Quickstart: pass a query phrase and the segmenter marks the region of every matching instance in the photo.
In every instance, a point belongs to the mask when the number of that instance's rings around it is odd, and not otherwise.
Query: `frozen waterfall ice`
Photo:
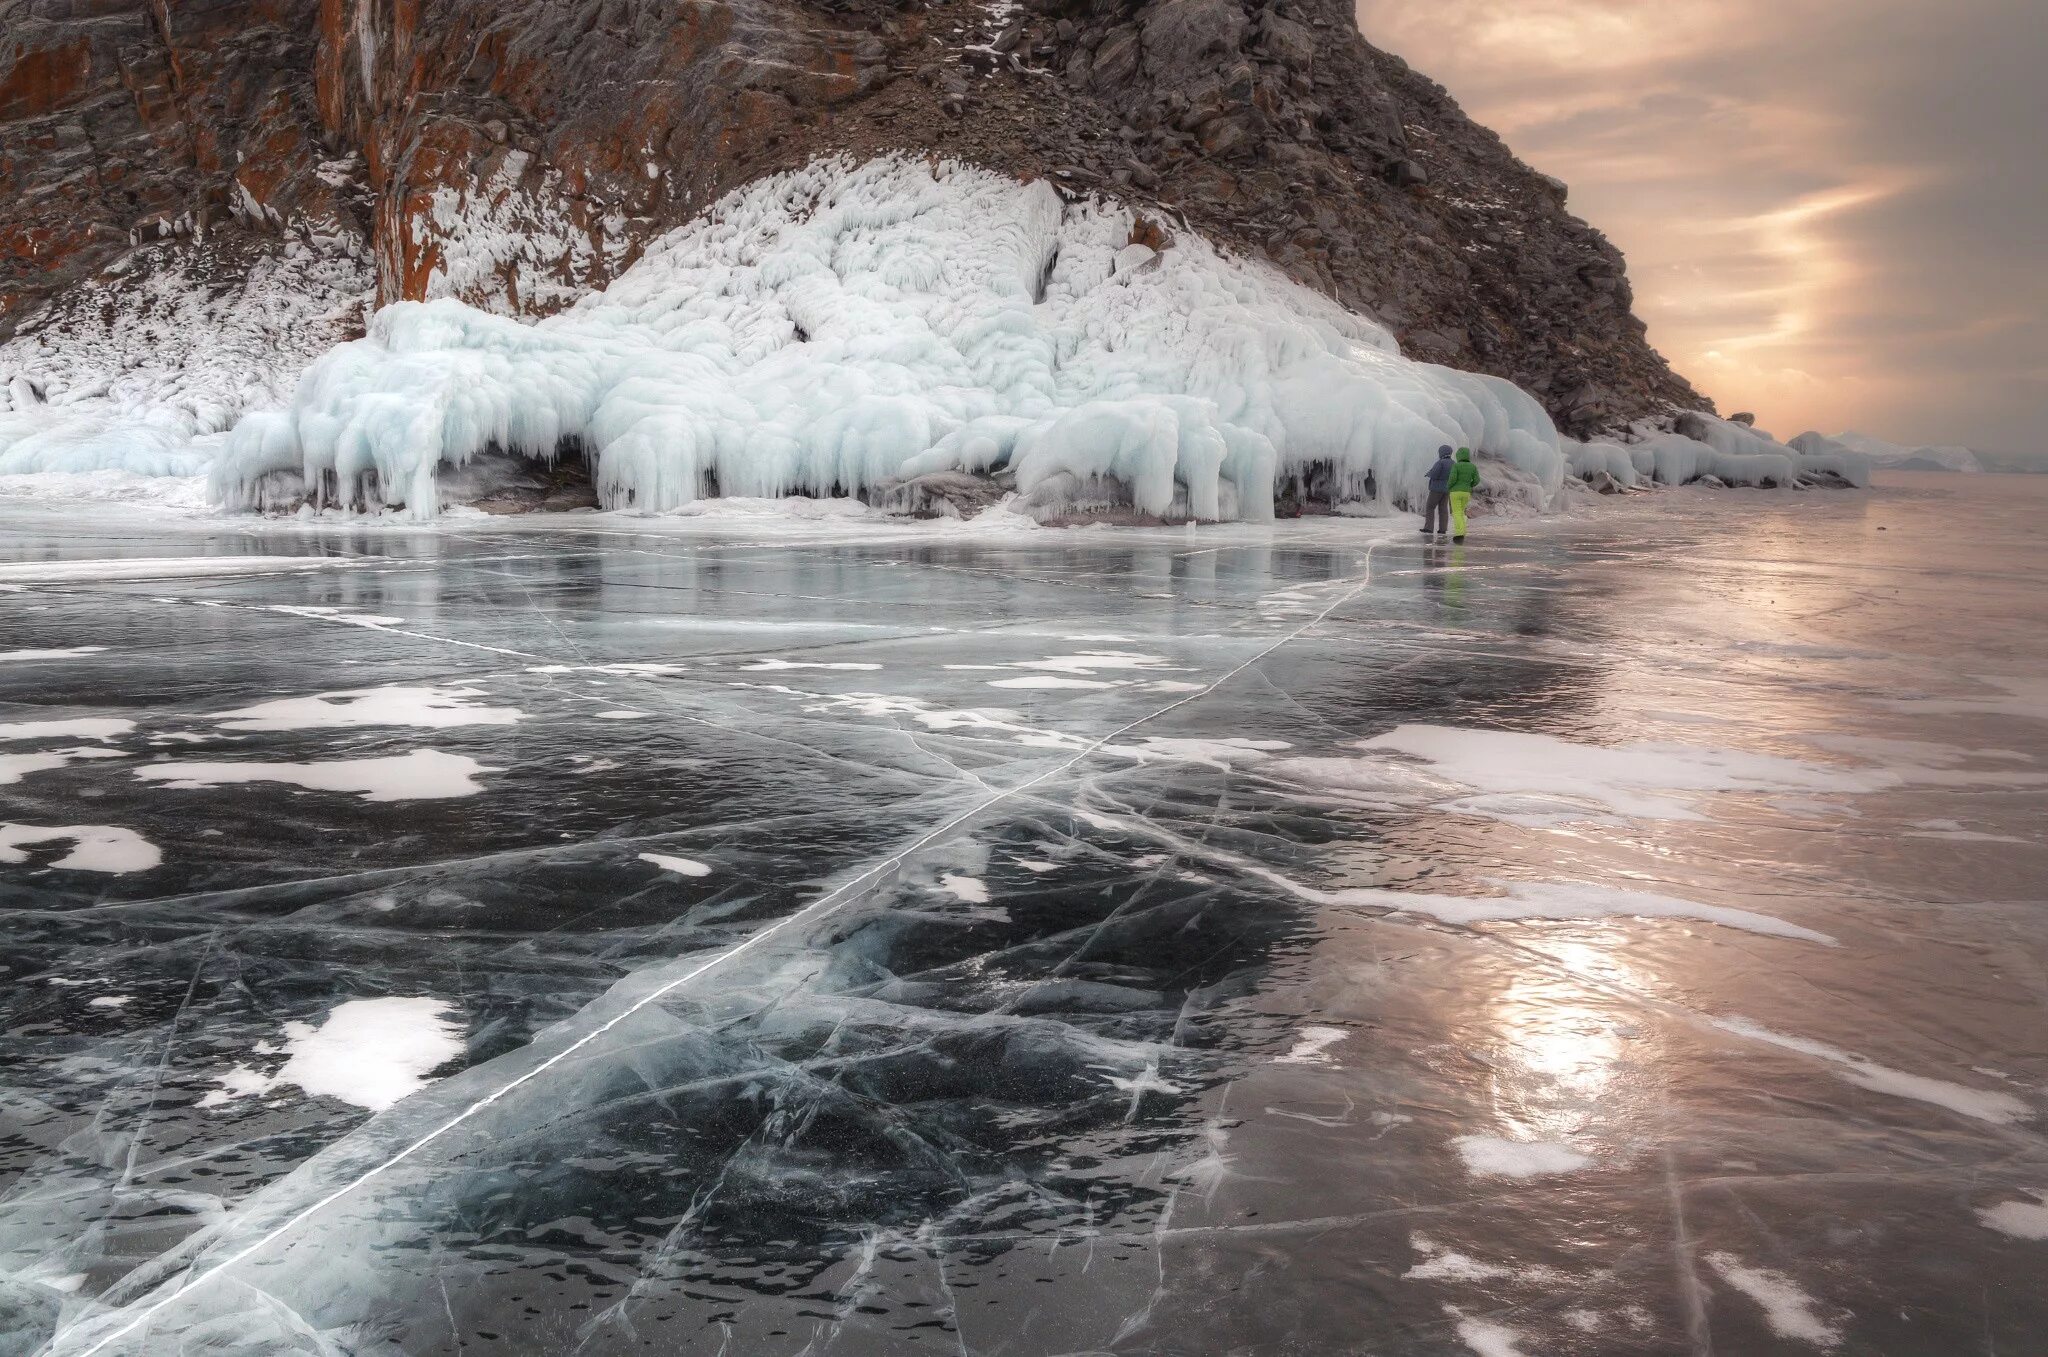
[[[748,185],[658,243],[608,289],[534,324],[488,314],[452,300],[395,304],[376,314],[366,338],[336,347],[308,369],[287,409],[245,417],[215,469],[215,490],[230,503],[255,505],[307,494],[436,512],[438,473],[493,448],[548,460],[570,439],[589,457],[602,504],[663,511],[709,495],[868,494],[929,473],[1006,469],[1034,512],[1081,502],[1123,504],[1147,515],[1270,518],[1277,485],[1314,474],[1344,498],[1412,499],[1439,443],[1471,444],[1520,469],[1546,501],[1565,475],[1556,429],[1535,399],[1507,381],[1403,359],[1390,333],[1262,264],[1230,257],[1185,230],[1163,244],[1129,208],[962,166],[892,158],[857,165],[834,159]]]
[[[226,292],[202,283],[197,262],[157,270],[139,290],[98,283],[99,321],[69,320],[1,344],[0,471],[16,491],[195,505],[202,494],[233,508],[358,507],[422,518],[486,494],[516,460],[582,456],[601,506],[662,513],[709,497],[857,496],[886,509],[958,513],[1014,490],[1014,509],[1042,520],[1101,510],[1169,520],[1267,519],[1282,499],[1413,508],[1437,445],[1470,445],[1489,461],[1487,496],[1539,510],[1552,506],[1568,473],[1623,487],[1702,480],[1772,488],[1817,480],[1866,485],[1871,458],[1853,446],[1806,437],[1790,447],[1746,425],[1674,410],[1589,443],[1561,437],[1536,398],[1506,380],[1406,359],[1390,331],[1259,261],[1226,254],[1189,229],[1121,204],[958,164],[888,157],[863,163],[835,157],[741,187],[653,246],[610,286],[539,322],[495,315],[452,299],[395,303],[372,315],[364,338],[335,343],[368,295],[362,260],[295,256]]]

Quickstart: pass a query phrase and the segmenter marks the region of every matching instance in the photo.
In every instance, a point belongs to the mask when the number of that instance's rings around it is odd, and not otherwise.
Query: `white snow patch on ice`
[[[464,1041],[454,1006],[444,1000],[422,997],[385,997],[342,1002],[318,1026],[297,1022],[285,1024],[285,1048],[290,1058],[274,1075],[266,1076],[241,1065],[217,1078],[221,1087],[200,1100],[200,1106],[219,1106],[235,1098],[264,1093],[285,1085],[296,1085],[309,1095],[330,1097],[379,1112],[428,1084],[431,1071],[463,1054]]]
[[[690,877],[706,877],[712,872],[710,866],[700,861],[683,857],[651,853],[640,853],[637,858],[667,871]]]
[[[69,853],[49,864],[56,868],[114,874],[151,870],[161,863],[161,850],[134,831],[122,827],[94,825],[42,826],[8,823],[0,825],[0,863],[18,863],[27,861],[26,846],[63,841],[73,844]]]
[[[595,713],[596,719],[613,720],[627,720],[644,719],[650,716],[648,712],[630,709],[612,709]]]
[[[1465,1135],[1451,1141],[1465,1163],[1468,1172],[1475,1176],[1523,1178],[1572,1173],[1591,1167],[1594,1161],[1591,1157],[1562,1143],[1521,1141],[1486,1135]]]
[[[1539,1265],[1509,1266],[1484,1261],[1446,1247],[1425,1236],[1410,1234],[1410,1247],[1424,1259],[1402,1274],[1403,1280],[1421,1280],[1472,1283],[1512,1279],[1523,1282],[1550,1285],[1562,1280],[1555,1269]]]
[[[217,1087],[200,1098],[195,1106],[209,1108],[225,1105],[233,1099],[261,1094],[273,1087],[272,1079],[249,1067],[238,1065],[214,1077]]]
[[[1460,1315],[1458,1311],[1447,1306],[1446,1311],[1456,1317],[1455,1327],[1459,1338],[1477,1357],[1530,1357],[1520,1345],[1521,1335],[1514,1330],[1490,1320]]]
[[[1107,689],[1120,686],[1113,682],[1045,674],[1036,674],[989,681],[988,686],[997,688],[1041,690],[1060,689]]]
[[[2032,1117],[2032,1109],[2020,1099],[2004,1092],[1976,1089],[1939,1079],[1901,1071],[1823,1043],[1780,1033],[1740,1017],[1712,1020],[1715,1026],[1731,1034],[1821,1059],[1843,1080],[1875,1092],[1931,1104],[1980,1120],[2000,1124],[2015,1122]]]
[[[1960,842],[1992,842],[2025,844],[2031,841],[2023,837],[1997,834],[1966,829],[1959,821],[1951,819],[1913,821],[1908,825],[1913,837],[1929,838]]]
[[[266,611],[302,617],[312,620],[332,622],[375,630],[381,630],[402,624],[407,620],[401,617],[355,612],[332,606],[294,605],[266,605]]]
[[[1066,674],[1092,675],[1105,670],[1158,670],[1177,671],[1167,657],[1145,653],[1122,651],[1085,651],[1077,654],[1054,656],[1042,659],[1016,662],[1005,667],[1040,670]]]
[[[349,568],[373,563],[387,566],[394,563],[386,559],[309,556],[256,555],[227,557],[118,558],[97,560],[65,560],[0,563],[0,581],[23,583],[103,583],[178,578],[202,578]],[[91,647],[66,653],[83,653],[105,647]]]
[[[0,754],[0,785],[8,785],[19,781],[31,773],[59,769],[79,761],[125,757],[119,751],[87,746],[18,754]]]
[[[1134,743],[1105,746],[1101,752],[1112,757],[1128,757],[1142,761],[1154,759],[1205,764],[1225,769],[1266,759],[1274,753],[1292,747],[1286,741],[1231,737],[1209,739],[1177,737],[1146,737]]]
[[[794,670],[828,670],[871,671],[883,668],[882,664],[870,662],[814,662],[792,661],[776,658],[765,658],[741,667],[743,672],[752,672]]]
[[[1759,913],[1730,906],[1714,905],[1646,892],[1610,888],[1582,883],[1493,881],[1508,893],[1497,898],[1435,895],[1376,888],[1344,888],[1327,894],[1338,903],[1374,906],[1421,914],[1455,925],[1521,920],[1585,921],[1616,918],[1668,918],[1689,919],[1754,933],[1834,946],[1837,941],[1829,935]]]
[[[286,698],[211,714],[211,719],[234,731],[287,731],[382,726],[441,728],[480,725],[511,725],[524,715],[515,708],[478,706],[473,699],[485,696],[482,691],[465,687],[392,685],[382,687],[325,692],[297,698]]]
[[[632,676],[662,676],[686,672],[686,666],[681,663],[642,661],[589,665],[552,664],[527,667],[525,672],[539,674],[595,673]]]
[[[1422,1235],[1410,1235],[1410,1247],[1424,1258],[1401,1275],[1403,1280],[1443,1280],[1465,1282],[1497,1280],[1513,1276],[1513,1270],[1500,1265],[1483,1262],[1440,1245]]]
[[[1833,1348],[1842,1340],[1839,1325],[1824,1320],[1817,1311],[1816,1302],[1786,1274],[1745,1264],[1733,1254],[1721,1250],[1707,1254],[1705,1260],[1731,1286],[1760,1305],[1771,1328],[1779,1337],[1805,1342],[1823,1348]]]
[[[986,882],[980,878],[954,873],[947,873],[940,876],[938,887],[966,903],[981,904],[988,903],[990,895]]]
[[[1161,1074],[1156,1058],[1149,1061],[1134,1075],[1121,1075],[1111,1066],[1093,1066],[1103,1072],[1106,1082],[1117,1091],[1130,1095],[1132,1109],[1136,1108],[1146,1093],[1174,1095],[1180,1092],[1179,1086]]]
[[[2027,1240],[2048,1240],[2048,1191],[2034,1190],[2031,1194],[2037,1201],[2012,1200],[1976,1211],[1980,1221],[1989,1228],[2016,1238]]]
[[[2048,679],[1977,674],[1976,681],[1996,691],[1989,695],[1962,697],[1922,697],[1891,699],[1884,704],[1902,711],[1928,714],[1987,715],[2014,716],[2048,722]]]
[[[1044,874],[1059,870],[1060,864],[1046,860],[1017,858],[1015,864],[1037,874]]]
[[[404,755],[307,763],[223,762],[167,762],[135,769],[135,777],[180,789],[194,789],[249,782],[280,782],[313,790],[354,793],[376,802],[453,798],[472,795],[482,790],[474,779],[479,774],[499,770],[483,766],[469,757],[431,749],[417,749]]]
[[[1327,1053],[1328,1048],[1345,1039],[1349,1034],[1346,1029],[1324,1026],[1306,1026],[1298,1032],[1294,1044],[1287,1053],[1275,1059],[1275,1064],[1304,1064],[1327,1065],[1334,1063]]]
[[[1871,761],[1931,768],[1955,767],[1974,759],[2027,763],[2034,762],[2029,755],[2010,749],[1960,747],[1929,741],[1823,732],[1806,736],[1804,741],[1817,747]]]
[[[87,1008],[104,1009],[119,1009],[127,1006],[133,1002],[133,996],[102,996],[88,1000]]]
[[[70,738],[108,740],[134,731],[135,721],[123,718],[77,718],[79,719],[7,723],[0,723],[0,741],[48,738]]]
[[[1690,820],[1704,818],[1692,803],[1707,794],[1728,792],[1869,792],[1897,785],[1900,777],[1888,770],[1816,764],[1779,756],[1664,742],[1601,747],[1541,734],[1406,724],[1357,746],[1370,752],[1398,754],[1427,763],[1433,773],[1483,794],[1450,807],[1478,814],[1535,823],[1582,820],[1602,812],[1623,817]],[[1512,806],[1489,803],[1488,797],[1516,798]]]
[[[0,663],[16,663],[77,657],[104,652],[107,648],[103,646],[83,646],[68,648],[36,649],[20,649],[0,652]],[[0,566],[0,570],[4,570],[6,566]]]

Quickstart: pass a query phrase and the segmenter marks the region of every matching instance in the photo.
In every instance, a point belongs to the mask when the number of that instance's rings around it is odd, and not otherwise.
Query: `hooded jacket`
[[[1452,492],[1464,491],[1469,492],[1475,490],[1479,484],[1478,469],[1471,459],[1471,452],[1469,448],[1458,448],[1456,455],[1456,462],[1451,471],[1448,488]]]
[[[1447,491],[1454,465],[1448,449],[1444,450],[1430,466],[1427,477],[1427,489],[1433,493]]]

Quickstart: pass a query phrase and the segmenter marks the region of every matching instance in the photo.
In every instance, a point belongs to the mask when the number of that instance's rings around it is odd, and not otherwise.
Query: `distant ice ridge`
[[[1810,430],[1792,439],[1790,444],[1805,453],[1820,454],[1845,452],[1866,457],[1874,466],[1899,470],[1940,470],[1980,474],[1984,469],[1975,452],[1968,447],[1951,445],[1908,447],[1851,431],[1827,437]]]
[[[435,513],[438,475],[493,448],[545,460],[573,438],[590,461],[601,504],[661,512],[713,495],[869,494],[937,473],[1009,471],[1024,509],[1048,517],[1075,503],[1115,503],[1160,516],[1264,519],[1290,476],[1328,486],[1336,498],[1416,503],[1438,444],[1472,445],[1511,465],[1521,496],[1548,502],[1565,475],[1557,432],[1536,399],[1507,381],[1404,359],[1387,331],[1259,263],[1227,256],[1187,231],[1156,252],[1130,209],[1108,202],[1065,203],[1053,188],[958,165],[892,158],[857,165],[838,158],[752,183],[657,243],[607,290],[535,324],[494,316],[452,300],[394,304],[376,315],[365,339],[338,346],[307,370],[287,408],[244,417],[214,468],[214,490],[229,505],[258,506],[304,495]]]
[[[1664,430],[1645,420],[1630,429],[1631,442],[1598,439],[1583,443],[1567,439],[1561,444],[1572,474],[1585,479],[1603,471],[1624,486],[1683,484],[1710,476],[1727,485],[1787,488],[1800,481],[1833,476],[1858,488],[1868,484],[1872,459],[1849,447],[1802,442],[1818,436],[1804,435],[1787,445],[1748,425],[1690,411],[1677,417],[1675,429]]]

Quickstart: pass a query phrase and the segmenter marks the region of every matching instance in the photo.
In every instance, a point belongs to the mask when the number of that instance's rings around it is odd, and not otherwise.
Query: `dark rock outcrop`
[[[1393,328],[1411,356],[1505,376],[1537,394],[1564,429],[1581,434],[1703,400],[1647,345],[1617,250],[1564,209],[1564,185],[1523,165],[1433,83],[1364,41],[1338,0],[1031,0],[1031,4],[862,0],[182,0],[0,0],[0,340],[69,286],[106,268],[140,240],[228,231],[374,257],[379,301],[451,294],[504,313],[544,314],[618,275],[650,240],[741,184],[832,151],[915,150],[1128,199],[1276,266]]]

